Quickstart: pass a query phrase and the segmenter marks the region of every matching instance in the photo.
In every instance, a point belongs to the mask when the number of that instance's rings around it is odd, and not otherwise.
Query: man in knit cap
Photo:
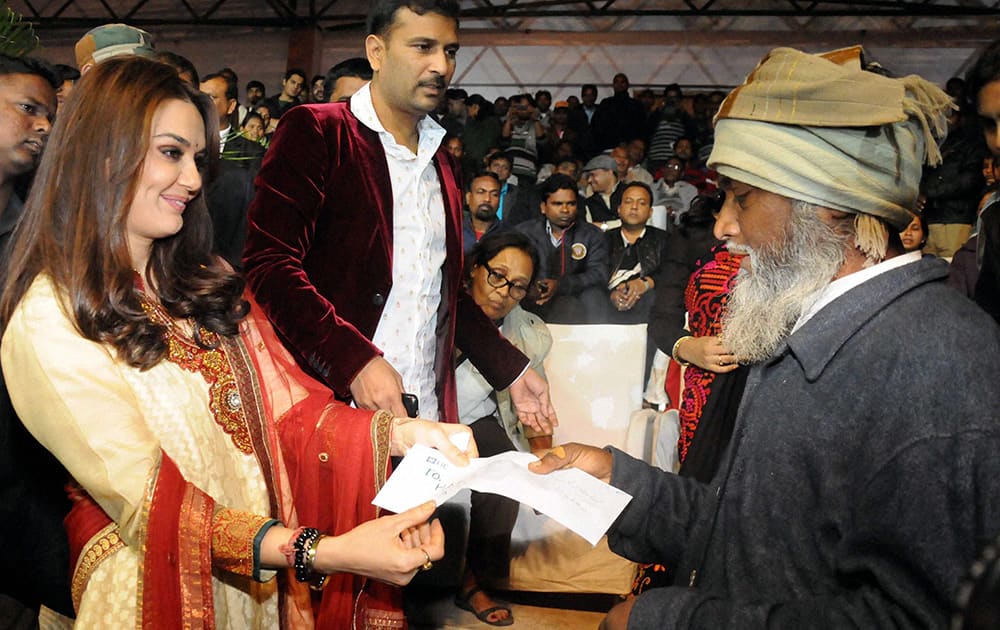
[[[155,53],[152,37],[147,31],[121,23],[115,23],[102,25],[90,30],[76,43],[74,51],[79,71],[84,74],[97,63],[113,57],[125,55],[135,55],[147,57],[152,57]]]
[[[865,69],[859,47],[816,56],[785,48],[772,51],[720,107],[709,166],[718,170],[725,197],[714,231],[733,250],[747,253],[729,300],[722,334],[723,350],[700,359],[726,368],[735,361],[753,364],[729,449],[716,477],[708,485],[659,471],[618,451],[571,444],[552,450],[533,470],[579,467],[635,497],[607,534],[612,550],[636,561],[661,563],[674,570],[674,586],[648,591],[610,610],[605,628],[944,628],[957,584],[981,545],[1000,531],[1000,390],[992,380],[1000,369],[1000,331],[985,313],[947,287],[945,263],[902,252],[897,233],[909,222],[923,163],[939,161],[937,143],[950,104],[946,94],[917,76],[893,79]]]

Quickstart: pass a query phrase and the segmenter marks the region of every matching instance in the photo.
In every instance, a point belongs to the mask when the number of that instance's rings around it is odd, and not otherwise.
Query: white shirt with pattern
[[[395,140],[378,119],[371,98],[369,83],[351,97],[350,109],[360,122],[377,133],[385,151],[391,183],[393,207],[392,285],[372,341],[384,354],[384,358],[401,374],[404,391],[418,395],[421,417],[435,419],[438,414],[435,370],[437,312],[441,297],[442,269],[446,256],[445,208],[439,179],[432,160],[445,134],[445,130],[427,116],[418,123],[419,142],[416,154]]]

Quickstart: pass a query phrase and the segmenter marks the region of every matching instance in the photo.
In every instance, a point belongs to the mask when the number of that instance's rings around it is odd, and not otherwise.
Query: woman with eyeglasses
[[[488,234],[481,239],[467,257],[466,285],[475,302],[499,327],[504,336],[530,359],[530,366],[544,376],[542,364],[552,342],[545,324],[539,317],[521,309],[518,305],[533,285],[538,260],[532,241],[519,232],[510,231]],[[509,571],[509,553],[510,537],[518,511],[518,503],[496,495],[472,492],[466,567],[456,604],[489,625],[506,626],[514,623],[509,607],[499,605],[481,588],[487,579],[503,579]],[[460,421],[471,428],[481,456],[487,457],[511,450],[533,450],[551,447],[552,435],[537,435],[519,423],[507,393],[493,389],[471,363],[456,356],[456,379]]]

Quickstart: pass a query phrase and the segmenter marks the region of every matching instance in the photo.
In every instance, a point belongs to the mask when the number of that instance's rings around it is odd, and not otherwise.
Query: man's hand
[[[402,403],[403,384],[400,375],[383,357],[379,356],[371,360],[357,375],[350,385],[350,390],[355,403],[360,408],[372,410],[385,409],[400,417],[406,417],[407,413]]]
[[[467,466],[470,458],[478,457],[478,450],[470,428],[461,424],[442,423],[420,419],[402,418],[398,417],[393,420],[390,453],[394,456],[404,456],[415,443],[433,447],[446,456],[448,460],[459,466]],[[451,437],[458,434],[463,434],[467,436],[468,445],[464,451],[458,449],[452,441]]]
[[[626,630],[631,609],[635,601],[635,597],[629,597],[624,601],[614,606],[608,613],[606,617],[600,625],[598,630]]]
[[[509,387],[509,391],[514,408],[520,421],[525,425],[543,434],[551,434],[553,427],[558,425],[558,420],[550,402],[547,382],[534,369],[528,368],[522,376]]]
[[[617,285],[610,293],[611,304],[619,311],[628,311],[632,309],[641,298],[648,290],[648,285],[640,279],[635,278]]]
[[[529,464],[529,469],[533,472],[540,474],[547,474],[555,470],[570,468],[577,468],[606,483],[610,483],[613,463],[612,455],[608,451],[592,446],[575,443],[568,443],[554,448],[543,454],[535,453],[540,456],[540,460]]]
[[[554,279],[544,279],[536,282],[539,289],[539,293],[535,299],[535,303],[539,305],[543,305],[552,298],[555,293],[558,281]]]

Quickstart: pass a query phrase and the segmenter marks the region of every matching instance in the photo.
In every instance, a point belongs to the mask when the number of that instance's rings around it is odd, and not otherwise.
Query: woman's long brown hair
[[[151,140],[151,126],[154,113],[163,102],[174,99],[194,104],[205,122],[207,159],[213,166],[218,156],[217,112],[208,98],[184,83],[171,67],[145,58],[127,57],[106,60],[87,72],[61,110],[37,172],[22,220],[14,233],[8,272],[0,305],[0,329],[5,330],[16,307],[38,274],[47,274],[59,291],[63,308],[85,338],[113,345],[122,361],[145,370],[163,359],[167,351],[162,325],[152,323],[141,307],[127,239],[126,222]],[[248,307],[242,299],[243,279],[221,264],[212,253],[212,228],[203,193],[186,206],[180,232],[154,242],[147,268],[142,271],[146,287],[154,287],[157,299],[175,319],[193,318],[202,329],[233,336]]]

